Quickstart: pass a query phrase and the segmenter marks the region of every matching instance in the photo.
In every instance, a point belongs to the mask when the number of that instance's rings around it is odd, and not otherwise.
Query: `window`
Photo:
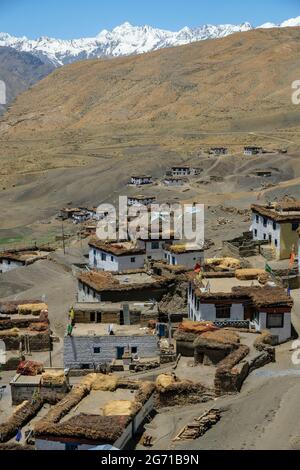
[[[94,354],[100,354],[101,352],[101,348],[99,347],[94,347]]]
[[[272,235],[269,235],[269,241],[271,244],[272,240]]]
[[[274,242],[275,243],[275,247],[278,247],[278,241],[276,238]]]
[[[168,257],[168,256],[165,252],[164,256],[166,260]]]
[[[267,227],[268,219],[267,218],[263,218],[263,226],[266,227]]]
[[[114,262],[114,258],[115,257],[111,256],[111,262]]]
[[[275,313],[276,314],[268,314],[267,317],[267,328],[283,328],[284,326],[284,315]]]
[[[172,265],[174,265],[175,267],[176,263],[176,259],[173,255],[172,260]]]
[[[259,223],[259,217],[260,216],[256,215],[256,223]]]
[[[258,231],[257,233],[257,229],[255,229],[254,232],[255,237],[257,237]]]
[[[137,354],[138,350],[138,348],[136,347],[132,347],[131,350],[132,355],[133,354]]]
[[[297,231],[299,227],[299,223],[293,223],[292,226],[292,231]]]
[[[263,234],[263,239],[266,240],[267,239],[267,235],[265,234]]]
[[[216,305],[216,319],[230,319],[231,317],[231,309],[232,305]]]
[[[159,242],[152,242],[151,246],[152,250],[156,250],[159,249],[160,245],[159,246]]]
[[[93,250],[94,257],[96,257],[96,249]]]
[[[107,258],[105,253],[101,253],[101,259],[102,261],[106,261],[106,257]]]
[[[131,258],[131,263],[135,263],[136,262],[136,258],[134,257]]]
[[[273,230],[276,231],[277,229],[277,223],[275,222],[273,222]]]
[[[96,312],[91,312],[90,315],[90,322],[93,323],[94,323],[96,318],[95,313]]]

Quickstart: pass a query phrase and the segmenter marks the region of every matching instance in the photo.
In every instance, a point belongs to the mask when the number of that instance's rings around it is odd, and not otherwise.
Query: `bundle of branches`
[[[12,416],[4,423],[0,425],[0,442],[7,442],[16,435],[17,431],[29,422],[39,411],[43,405],[43,400],[38,399],[33,402],[26,401],[16,408]]]

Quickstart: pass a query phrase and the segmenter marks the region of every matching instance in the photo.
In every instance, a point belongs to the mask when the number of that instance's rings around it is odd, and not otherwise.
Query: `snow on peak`
[[[221,38],[225,37],[234,33],[249,31],[254,29],[250,23],[246,22],[239,25],[226,24],[222,25],[204,25],[193,28],[187,26],[176,32],[155,28],[149,25],[135,26],[128,22],[124,22],[110,31],[105,29],[100,32],[96,37],[67,40],[61,40],[44,36],[34,40],[27,39],[26,37],[18,38],[5,33],[0,33],[0,46],[7,46],[12,47],[19,51],[32,53],[46,63],[59,66],[83,59],[109,57],[114,57],[145,53],[167,47],[181,45],[203,40]],[[300,17],[285,21],[280,26],[273,23],[265,23],[259,28],[269,28],[295,26],[300,26]]]
[[[295,27],[300,26],[300,16],[298,16],[298,17],[287,20],[280,24],[282,25],[279,26],[284,27]]]

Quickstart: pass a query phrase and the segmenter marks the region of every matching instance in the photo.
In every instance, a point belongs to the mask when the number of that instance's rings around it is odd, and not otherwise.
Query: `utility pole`
[[[62,219],[62,234],[63,250],[65,256],[66,253],[65,241],[64,226],[64,222]]]

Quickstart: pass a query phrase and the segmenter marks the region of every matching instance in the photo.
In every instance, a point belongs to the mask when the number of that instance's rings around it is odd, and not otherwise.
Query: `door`
[[[123,347],[117,347],[117,359],[119,360],[123,359],[124,354],[125,350],[125,348]]]

